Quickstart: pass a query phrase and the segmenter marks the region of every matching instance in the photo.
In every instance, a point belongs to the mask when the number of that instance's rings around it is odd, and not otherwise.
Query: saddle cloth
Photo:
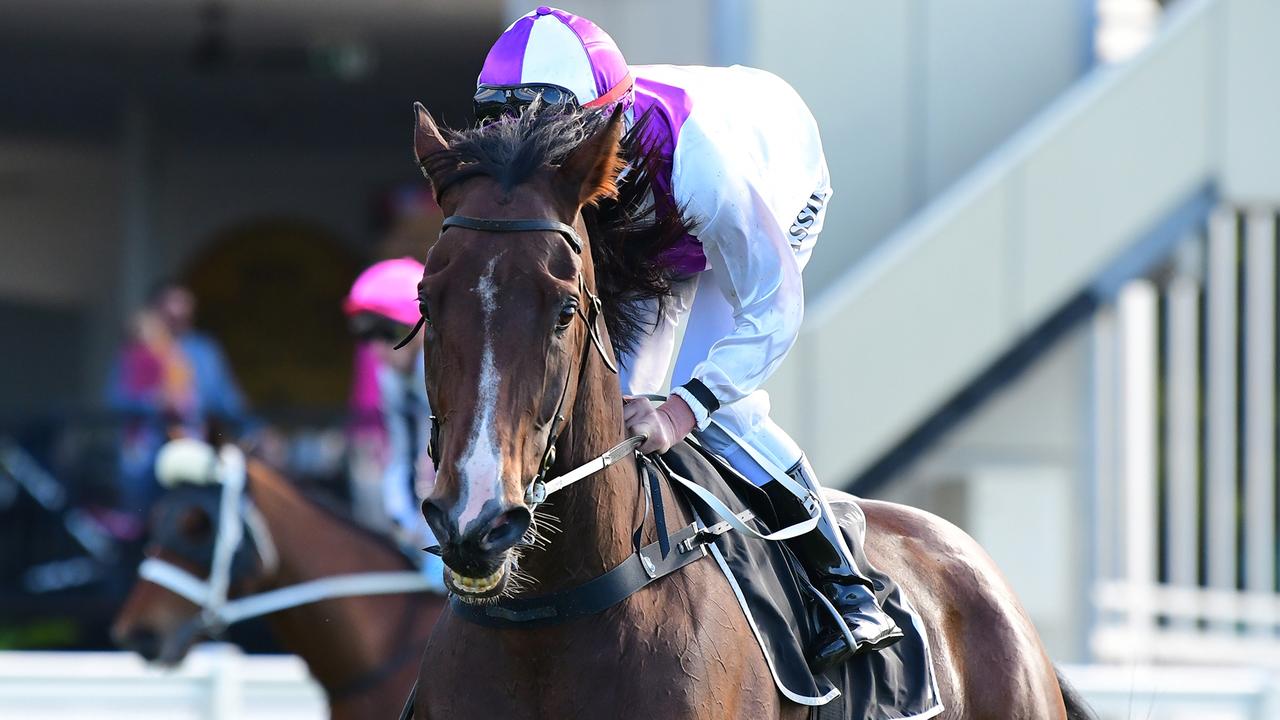
[[[810,720],[923,720],[940,714],[943,709],[932,670],[928,641],[922,623],[897,583],[865,562],[861,549],[866,527],[865,516],[851,495],[827,490],[827,498],[849,544],[867,575],[876,583],[878,599],[906,636],[885,650],[860,655],[821,675],[812,674],[806,662],[806,652],[822,622],[832,621],[819,615],[810,593],[815,592],[797,560],[782,542],[763,542],[734,531],[721,535],[709,550],[729,582],[761,648],[779,692],[793,702],[811,707]],[[735,512],[749,510],[758,517],[749,521],[758,531],[769,532],[774,521],[772,508],[766,495],[712,453],[682,442],[661,458],[670,470],[713,492]],[[712,526],[720,520],[690,493],[684,493],[704,526]]]

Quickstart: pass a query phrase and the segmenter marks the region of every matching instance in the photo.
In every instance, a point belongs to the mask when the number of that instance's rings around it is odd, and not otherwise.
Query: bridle
[[[178,631],[185,637],[194,637],[201,633],[217,636],[233,623],[310,603],[343,597],[435,591],[433,587],[421,573],[414,571],[356,573],[323,577],[251,595],[229,598],[230,585],[236,572],[235,559],[244,550],[245,528],[261,559],[263,571],[268,575],[276,570],[279,558],[266,523],[245,492],[247,475],[245,455],[236,445],[225,445],[211,461],[214,482],[220,486],[218,519],[208,578],[201,579],[175,564],[154,556],[145,558],[139,566],[139,576],[188,600],[200,608],[201,612]]]
[[[564,420],[563,409],[568,393],[571,373],[566,373],[563,387],[553,416],[538,471],[529,484],[525,494],[525,502],[531,511],[551,494],[575,482],[602,470],[633,454],[645,440],[642,436],[629,438],[600,456],[573,470],[550,481],[546,477],[556,459],[556,447]],[[581,256],[584,246],[582,239],[573,227],[561,221],[543,218],[480,218],[455,214],[443,219],[441,234],[454,227],[489,233],[552,232],[560,236],[577,255]],[[608,371],[618,374],[617,364],[606,349],[599,325],[603,313],[601,300],[586,284],[585,275],[579,270],[578,277],[579,291],[587,302],[578,304],[576,315],[585,323],[589,340],[584,343],[578,369],[578,386],[579,390],[593,345]],[[432,461],[438,465],[439,430],[442,420],[433,415],[428,451]],[[427,322],[425,315],[397,347],[403,347]]]

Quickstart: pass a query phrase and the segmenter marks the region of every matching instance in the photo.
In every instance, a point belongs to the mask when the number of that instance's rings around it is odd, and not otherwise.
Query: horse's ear
[[[606,123],[569,153],[557,172],[557,183],[577,207],[594,203],[603,198],[616,196],[617,191],[616,181],[625,164],[620,155],[620,143],[623,131],[623,112],[621,108],[616,108]]]
[[[414,150],[415,158],[425,175],[437,189],[441,186],[440,179],[442,173],[449,169],[448,163],[441,163],[438,159],[450,149],[432,116],[420,102],[414,102],[415,123],[414,136]]]

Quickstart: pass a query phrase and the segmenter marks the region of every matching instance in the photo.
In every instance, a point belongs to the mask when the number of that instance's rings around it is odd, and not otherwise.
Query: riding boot
[[[874,594],[874,583],[861,572],[846,550],[829,507],[818,499],[818,489],[806,470],[806,464],[803,460],[787,472],[793,479],[808,488],[823,510],[815,530],[787,541],[787,545],[804,566],[814,585],[831,603],[846,625],[849,633],[828,623],[810,648],[810,666],[816,673],[840,664],[854,655],[883,649],[903,638],[903,634],[892,619],[881,609]],[[806,521],[811,516],[806,501],[778,482],[774,480],[762,486],[770,498],[781,527]],[[850,647],[848,636],[852,637],[854,645]]]

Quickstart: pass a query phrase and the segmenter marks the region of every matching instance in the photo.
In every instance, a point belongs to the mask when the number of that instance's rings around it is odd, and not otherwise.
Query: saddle
[[[878,600],[904,633],[904,638],[887,649],[857,656],[823,674],[814,675],[807,664],[805,651],[824,624],[832,621],[814,598],[817,592],[800,564],[783,542],[762,542],[740,532],[721,533],[708,550],[731,586],[764,656],[779,692],[793,702],[810,707],[811,720],[923,719],[935,716],[943,710],[932,669],[927,636],[907,597],[893,580],[868,564],[861,551],[866,530],[865,516],[851,495],[829,490],[825,493],[848,543],[874,583]],[[710,491],[742,519],[762,534],[778,528],[768,496],[732,469],[727,462],[695,441],[678,445],[660,458],[665,469]],[[684,493],[703,526],[710,527],[722,521],[695,493]]]

